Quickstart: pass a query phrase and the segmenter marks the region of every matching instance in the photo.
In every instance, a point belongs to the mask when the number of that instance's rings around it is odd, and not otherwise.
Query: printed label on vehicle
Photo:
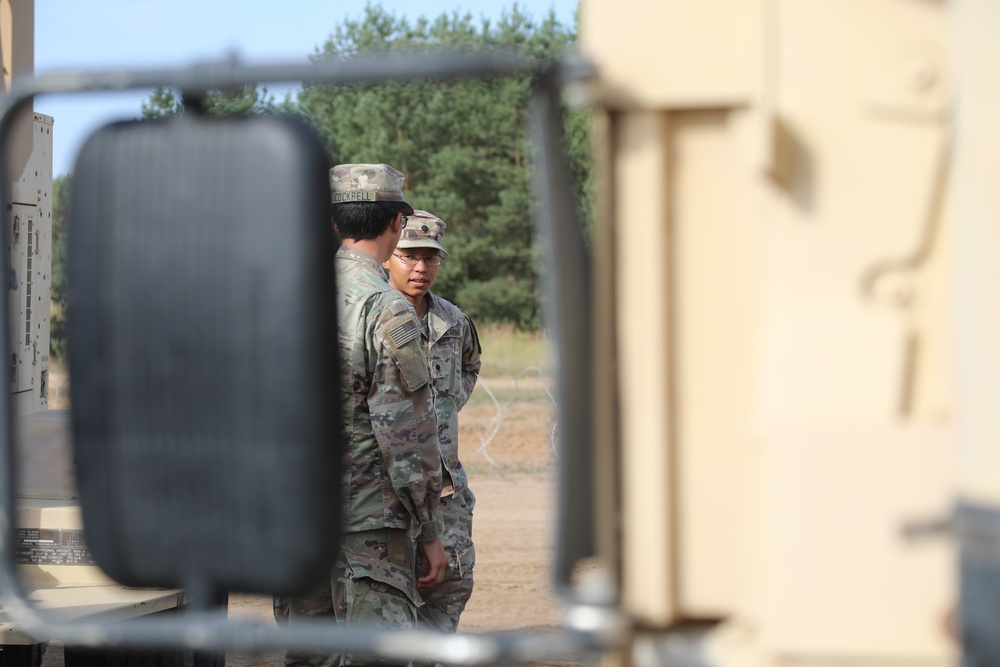
[[[15,535],[14,555],[16,564],[77,565],[97,565],[85,543],[83,530],[17,528]]]

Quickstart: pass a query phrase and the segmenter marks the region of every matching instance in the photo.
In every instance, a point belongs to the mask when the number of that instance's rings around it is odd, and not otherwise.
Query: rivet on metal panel
[[[925,92],[932,88],[936,83],[938,79],[938,74],[936,65],[929,59],[925,57],[919,56],[911,60],[908,66],[907,84],[910,89],[915,92]]]
[[[909,45],[897,47],[894,54],[885,58],[880,67],[877,63],[872,69],[872,79],[866,101],[868,111],[887,120],[924,123],[942,123],[948,119],[951,92],[945,67],[946,58],[942,49],[932,44]]]
[[[914,305],[918,292],[916,285],[916,275],[913,269],[899,269],[892,272],[883,273],[875,277],[871,286],[871,295],[879,302],[894,308],[904,309]]]

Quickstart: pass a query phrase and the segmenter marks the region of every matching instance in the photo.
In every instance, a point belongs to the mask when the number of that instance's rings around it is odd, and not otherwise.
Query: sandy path
[[[489,470],[470,475],[477,502],[474,521],[474,537],[477,549],[476,588],[462,619],[461,631],[470,632],[553,627],[559,624],[560,610],[549,585],[554,513],[554,490],[552,475],[544,472],[507,474]],[[270,598],[235,594],[230,601],[230,616],[259,619],[270,622],[272,618]],[[283,655],[277,651],[260,654],[229,654],[226,663],[231,667],[276,667],[283,664]],[[45,653],[43,667],[60,667],[63,663],[61,646],[51,645]],[[568,656],[565,660],[533,664],[564,666],[582,664],[579,656]]]
[[[505,398],[502,416],[490,400],[467,405],[462,413],[461,458],[468,468],[471,485],[477,497],[474,522],[474,537],[477,553],[476,588],[462,619],[460,631],[472,633],[532,628],[550,628],[559,625],[560,610],[550,588],[550,566],[553,549],[555,494],[551,435],[552,413],[550,401],[542,390],[534,390],[536,395],[525,395],[511,405]],[[269,622],[273,621],[270,598],[235,594],[230,600],[230,614],[235,617],[254,618]],[[226,663],[231,667],[276,667],[283,664],[283,654],[271,652],[257,655],[229,654]],[[44,656],[43,667],[63,667],[62,647],[51,645]],[[561,661],[533,664],[566,666],[583,664],[579,656],[570,656]],[[521,381],[518,386],[525,390],[533,390],[528,381]],[[494,465],[506,470],[530,470],[535,472],[500,472]]]
[[[474,536],[477,551],[476,588],[462,619],[461,631],[469,632],[552,627],[558,625],[560,616],[559,608],[549,586],[554,500],[554,488],[548,473],[503,474],[490,472],[472,476],[473,489],[477,496],[474,524]],[[233,596],[230,605],[231,616],[271,619],[270,600],[253,596]],[[282,664],[282,654],[272,652],[260,655],[234,654],[227,656],[227,665],[234,667],[269,667]],[[564,662],[544,664],[576,664],[574,659]]]

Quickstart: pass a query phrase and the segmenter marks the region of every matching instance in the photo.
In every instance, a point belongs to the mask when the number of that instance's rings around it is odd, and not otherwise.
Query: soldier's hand
[[[447,558],[441,539],[428,542],[419,542],[423,555],[423,570],[422,575],[417,581],[417,589],[422,590],[433,588],[442,582],[447,564]]]

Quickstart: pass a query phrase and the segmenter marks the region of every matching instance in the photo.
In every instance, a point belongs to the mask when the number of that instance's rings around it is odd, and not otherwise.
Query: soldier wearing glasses
[[[472,592],[475,555],[472,539],[472,517],[476,499],[469,488],[466,474],[458,456],[458,412],[465,405],[475,386],[479,374],[481,350],[477,332],[471,320],[459,308],[430,291],[446,252],[441,242],[447,224],[427,211],[416,210],[405,222],[395,251],[382,266],[388,270],[391,284],[411,303],[420,321],[421,339],[428,354],[438,423],[438,438],[444,464],[441,508],[445,526],[443,539],[448,561],[444,581],[435,587],[421,590],[424,605],[417,609],[419,627],[450,632],[456,632],[460,616]]]
[[[329,170],[332,195],[331,219],[343,241],[335,257],[340,350],[343,364],[342,399],[346,445],[343,476],[345,489],[342,559],[335,565],[330,584],[305,597],[290,599],[287,619],[290,624],[303,617],[333,615],[338,623],[365,624],[394,629],[414,629],[420,589],[432,589],[441,583],[447,562],[442,543],[443,523],[439,505],[442,486],[442,468],[430,375],[420,323],[408,301],[389,285],[381,265],[394,253],[406,215],[415,212],[403,199],[404,174],[385,164],[343,164]],[[287,654],[285,664],[336,664],[339,657]],[[339,655],[340,664],[360,665],[380,663],[379,656]],[[421,569],[417,569],[417,545],[421,556]],[[281,621],[280,599],[275,611]]]

